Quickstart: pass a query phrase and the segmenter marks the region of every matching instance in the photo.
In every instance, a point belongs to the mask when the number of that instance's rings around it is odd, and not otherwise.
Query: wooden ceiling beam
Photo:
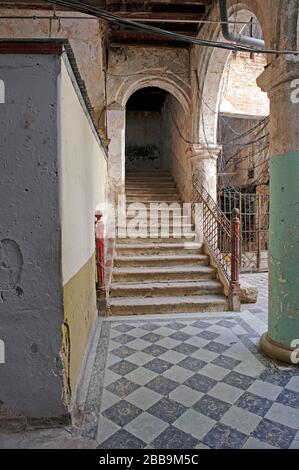
[[[183,5],[199,5],[206,6],[212,4],[212,0],[108,0],[106,5],[115,4],[135,4],[142,5],[165,4],[165,6],[170,5],[178,5],[176,4]]]
[[[116,15],[124,19],[128,19],[140,22],[159,23],[197,23],[204,18],[204,15],[200,13],[186,13],[148,12],[117,12]]]
[[[175,46],[177,45],[187,47],[190,45],[183,41],[178,41],[169,37],[155,33],[126,30],[124,31],[110,31],[110,40],[111,44],[127,44],[139,46],[143,44],[149,44],[153,45],[158,44],[162,45],[166,43],[171,44]],[[188,35],[186,36],[194,37],[195,33],[190,31],[186,31],[180,33]]]

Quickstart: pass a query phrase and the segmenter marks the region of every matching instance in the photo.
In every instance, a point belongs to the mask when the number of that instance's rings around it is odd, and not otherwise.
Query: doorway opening
[[[128,100],[126,110],[126,143],[125,147],[126,157],[126,171],[139,170],[145,170],[169,169],[170,163],[170,156],[167,150],[167,143],[169,140],[169,135],[167,123],[165,117],[165,102],[169,93],[157,87],[146,87],[135,92]]]

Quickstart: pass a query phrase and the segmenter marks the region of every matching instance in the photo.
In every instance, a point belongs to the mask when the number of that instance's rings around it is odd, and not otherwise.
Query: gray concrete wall
[[[0,212],[1,216],[0,233],[0,338],[5,341],[6,363],[0,365],[0,403],[4,414],[8,411],[32,417],[56,417],[67,413],[62,398],[63,391],[62,364],[59,356],[62,342],[63,306],[61,267],[61,240],[57,153],[57,79],[60,72],[60,57],[48,55],[10,55],[0,55],[0,79],[4,80],[6,90],[5,103],[0,105]]]

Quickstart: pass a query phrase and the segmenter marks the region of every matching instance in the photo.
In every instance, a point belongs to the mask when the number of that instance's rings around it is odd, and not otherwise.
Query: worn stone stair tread
[[[135,182],[152,181],[153,180],[157,181],[157,179],[160,181],[168,181],[172,183],[174,182],[172,177],[168,174],[164,173],[166,174],[154,175],[156,174],[140,175],[133,175],[131,174],[126,176],[126,181],[130,182],[134,181]]]
[[[159,250],[168,249],[168,248],[173,249],[177,248],[178,249],[188,249],[201,250],[203,247],[203,245],[199,243],[189,242],[191,243],[185,242],[187,243],[166,243],[168,242],[162,243],[136,243],[136,239],[131,243],[125,244],[125,243],[118,245],[117,244],[117,249],[132,249],[132,250],[140,248],[145,249],[151,249],[151,248]]]
[[[184,236],[178,237],[159,237],[154,239],[158,242],[156,243],[162,243],[167,240],[168,243],[171,244],[183,243],[185,242],[187,243],[196,237],[196,233],[191,233],[189,234],[184,234]],[[148,244],[150,240],[153,240],[153,238],[146,237],[146,238],[142,237],[130,238],[126,237],[128,238],[119,238],[117,241],[118,245],[116,246],[119,246],[130,240],[133,242],[139,241],[141,245],[142,244]]]
[[[208,295],[203,295],[183,297],[184,303],[197,303],[210,302],[225,303],[225,299],[220,295],[206,294]],[[182,296],[167,296],[163,297],[157,297],[154,302],[156,304],[174,304],[181,303],[182,299]],[[136,305],[136,297],[116,297],[112,298],[110,304],[119,305]],[[138,299],[138,303],[146,305],[153,305],[153,298],[143,298]]]
[[[186,288],[191,286],[194,287],[199,287],[205,286],[214,287],[223,286],[218,280],[211,280],[200,280],[196,281],[192,280],[165,281],[149,282],[137,283],[139,282],[116,282],[111,284],[111,288],[120,288],[137,289],[150,288],[148,289],[171,287]]]
[[[151,222],[150,227],[157,228],[164,228],[169,227],[169,229],[176,228],[174,229],[178,229],[180,226],[183,230],[184,227],[186,230],[187,226],[189,229],[193,229],[195,226],[195,224],[186,224],[178,222],[174,223],[171,222],[173,221],[169,221],[169,223],[152,223]],[[138,221],[140,224],[149,225],[150,221],[151,220],[143,219],[139,219],[139,217],[138,216]],[[116,227],[123,227],[123,224],[121,223],[116,225],[118,226]],[[155,222],[157,221],[152,221]]]
[[[184,243],[135,243],[139,240],[135,240],[134,243],[128,243],[118,244],[116,247],[116,255],[122,254],[122,255],[134,253],[157,255],[161,254],[163,257],[163,254],[177,254],[183,252],[188,253],[199,254],[203,254],[203,246],[200,244]]]
[[[193,254],[188,253],[184,254],[177,255],[179,254],[167,255],[136,255],[138,256],[130,255],[117,255],[115,259],[116,262],[128,263],[133,262],[147,263],[152,262],[163,263],[163,262],[167,263],[169,261],[173,262],[188,261],[188,262],[192,261],[196,264],[198,262],[208,262],[210,258],[206,255],[202,254]]]
[[[172,192],[177,191],[176,186],[173,184],[169,184],[161,186],[161,184],[160,184],[155,187],[152,184],[150,188],[148,185],[141,186],[141,184],[131,183],[129,185],[127,182],[125,188],[131,192],[141,193],[146,192],[146,193],[151,192],[159,192],[157,193]]]
[[[154,203],[158,205],[159,212],[160,211],[166,212],[170,213],[174,213],[174,209],[181,212],[182,214],[183,206],[181,201],[176,201],[154,200],[152,201],[143,201],[144,204],[150,208],[151,208],[151,204]],[[132,202],[128,203],[126,199],[126,205],[129,206],[133,203]],[[169,207],[167,206],[172,204],[176,204],[173,208],[172,206]],[[131,210],[133,210],[132,207]],[[139,201],[134,201],[137,202]]]
[[[182,203],[181,199],[175,198],[176,197],[170,198],[171,197],[164,198],[160,197],[158,200],[156,197],[150,197],[150,196],[146,198],[144,197],[128,197],[130,196],[126,197],[126,203],[160,203],[158,204],[164,203],[169,204],[176,203],[180,204]]]
[[[140,222],[140,227],[142,223],[142,225],[146,226],[147,224],[147,228],[156,229],[161,229],[165,230],[165,229],[169,228],[169,232],[172,234],[173,230],[178,230],[180,227],[182,230],[182,232],[188,228],[191,232],[187,232],[188,234],[193,232],[192,231],[194,228],[194,224],[178,224],[180,223],[174,224],[171,223],[167,224],[150,224],[150,222],[140,221],[138,218],[138,222]],[[119,228],[123,228],[127,225],[122,224],[117,224],[118,229]]]
[[[175,267],[169,266],[165,267],[161,266],[153,267],[114,267],[114,274],[123,274],[130,273],[134,274],[157,273],[185,273],[189,274],[194,273],[215,273],[215,269],[213,267],[200,265],[200,266],[180,265],[179,267]]]
[[[181,296],[164,296],[152,298],[120,297],[111,298],[110,303],[111,314],[118,315],[155,314],[180,313],[198,313],[217,310],[220,311],[228,311],[228,305],[227,301],[223,295],[209,294],[204,295],[192,296],[183,297]]]
[[[156,281],[152,282],[144,281],[142,283],[134,282],[115,282],[111,284],[110,291],[111,297],[137,297],[142,296],[154,299],[157,296],[184,296],[210,294],[223,294],[223,286],[219,281],[211,279],[212,280],[182,281],[178,280],[170,281]]]

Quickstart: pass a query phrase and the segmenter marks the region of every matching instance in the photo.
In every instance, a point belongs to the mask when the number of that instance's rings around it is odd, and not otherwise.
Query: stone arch
[[[148,75],[143,74],[139,77],[137,73],[133,76],[127,76],[123,79],[114,93],[110,93],[111,103],[108,107],[107,112],[107,123],[109,143],[109,151],[108,170],[111,183],[116,193],[123,193],[125,182],[125,139],[126,117],[126,105],[129,98],[138,90],[149,87],[156,87],[166,91],[180,103],[183,115],[189,120],[191,113],[190,87],[188,83],[179,77],[175,77],[171,72],[168,76],[163,76],[161,71],[150,69]]]
[[[221,86],[223,78],[223,73],[232,51],[216,48],[207,48],[198,65],[197,73],[198,75],[199,99],[195,113],[193,131],[195,139],[208,146],[217,144],[218,111],[221,95]],[[260,2],[252,0],[231,3],[229,10],[229,19],[242,22],[247,22],[254,14],[260,24],[267,47],[270,47],[269,30],[266,26],[265,13]],[[223,37],[221,31],[221,25],[216,25],[210,35],[210,39],[226,42]],[[235,32],[242,32],[243,26],[238,24],[235,28]]]
[[[151,76],[139,78],[140,79],[131,79],[123,82],[117,93],[115,101],[125,108],[127,102],[130,97],[137,91],[143,88],[152,87],[157,87],[166,91],[170,93],[173,97],[177,99],[181,105],[185,113],[190,113],[190,98],[186,86],[183,81],[180,85],[177,82],[178,80],[175,81],[171,78],[166,77],[162,78],[158,76],[151,75]]]

